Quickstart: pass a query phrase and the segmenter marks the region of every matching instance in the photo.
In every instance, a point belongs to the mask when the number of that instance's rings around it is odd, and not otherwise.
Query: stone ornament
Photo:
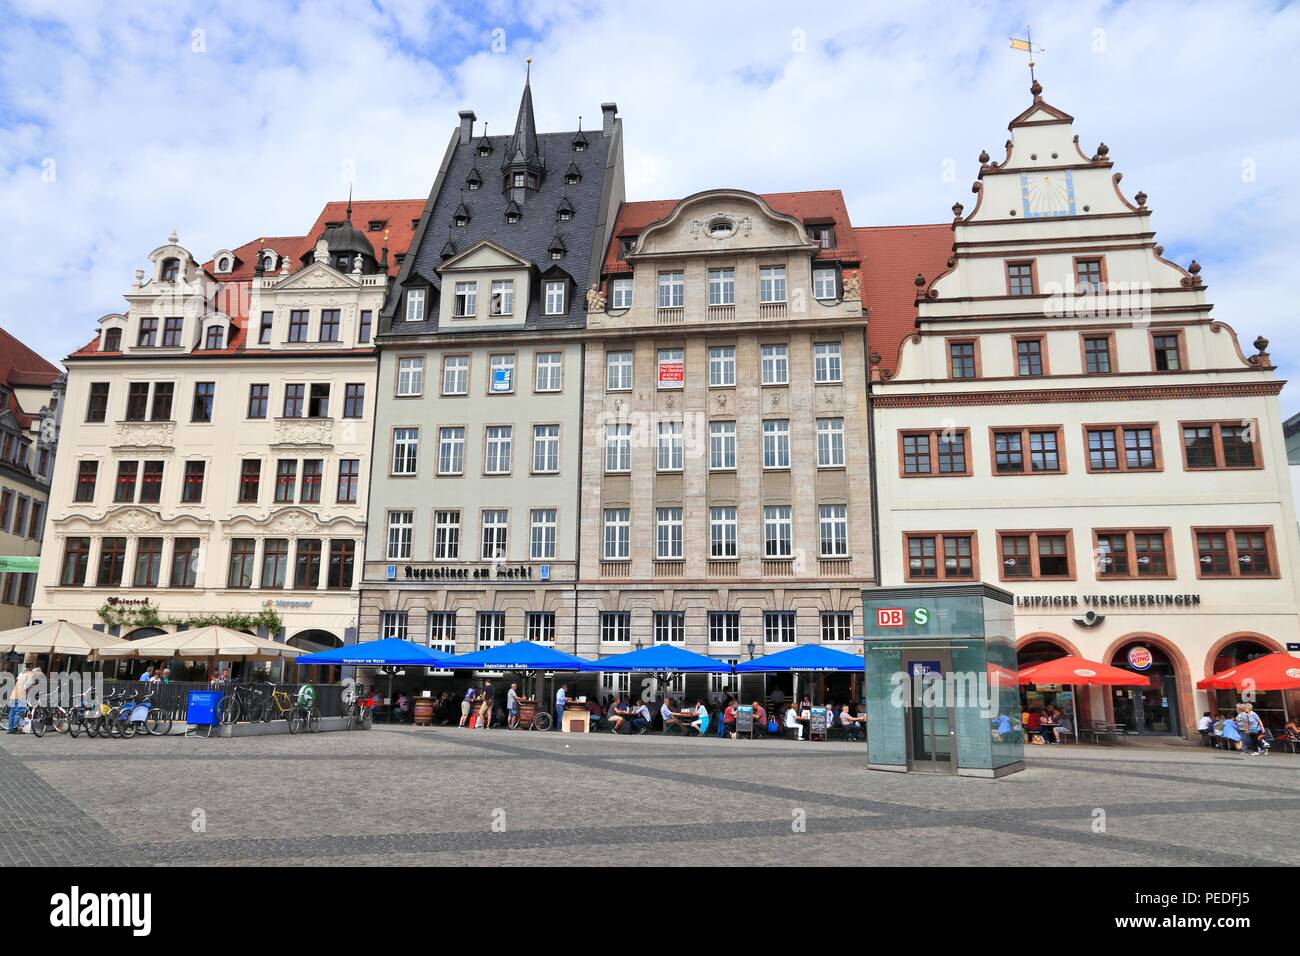
[[[844,274],[842,281],[844,299],[856,299],[860,298],[860,275],[856,272],[849,272]]]
[[[606,297],[604,292],[600,289],[596,283],[592,283],[586,294],[586,300],[587,312],[601,312],[605,311],[605,303]]]

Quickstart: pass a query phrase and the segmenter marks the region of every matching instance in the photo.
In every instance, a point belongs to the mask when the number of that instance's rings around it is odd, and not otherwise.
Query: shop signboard
[[[684,387],[684,362],[682,352],[677,350],[670,350],[659,353],[658,362],[658,388],[663,389],[680,389]]]
[[[1129,666],[1135,670],[1140,672],[1148,670],[1152,666],[1154,659],[1152,653],[1149,648],[1141,645],[1134,645],[1127,653],[1127,661]]]
[[[737,707],[736,724],[736,733],[739,735],[753,736],[753,709],[752,705],[741,705]]]
[[[190,690],[187,696],[187,723],[195,725],[214,725],[220,722],[220,708],[224,692],[212,690]]]
[[[828,710],[824,707],[811,707],[809,727],[809,735],[810,739],[820,738],[825,739],[827,735],[828,717]]]

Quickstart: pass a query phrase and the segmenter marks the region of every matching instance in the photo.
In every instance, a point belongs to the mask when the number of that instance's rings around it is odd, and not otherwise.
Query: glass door
[[[907,720],[909,751],[909,770],[918,772],[955,773],[955,723],[950,703],[946,699],[944,678],[948,662],[944,659],[923,659],[919,657],[906,659],[904,664],[910,679],[910,694],[907,703]]]

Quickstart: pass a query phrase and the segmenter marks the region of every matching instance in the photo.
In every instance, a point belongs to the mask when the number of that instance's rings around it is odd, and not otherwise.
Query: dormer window
[[[103,351],[116,352],[121,350],[121,344],[122,330],[118,327],[105,330],[103,338]]]
[[[455,246],[450,240],[445,243],[440,253],[441,257],[444,261],[455,255]]]
[[[207,329],[205,337],[205,349],[216,350],[223,348],[224,344],[224,329],[219,325],[213,325]]]
[[[337,271],[344,272],[349,272],[351,267],[350,256],[346,253],[340,253],[335,255],[334,267]]]
[[[574,185],[580,182],[582,177],[580,172],[575,164],[571,162],[568,166],[564,174],[564,182],[569,185]]]
[[[418,322],[424,320],[425,290],[421,289],[410,289],[406,295],[406,322]]]
[[[514,212],[506,213],[506,219],[507,223],[513,224],[518,222],[520,218],[519,214]]]
[[[810,240],[816,243],[823,249],[830,249],[834,247],[834,233],[833,226],[829,225],[812,225],[807,227],[807,232]]]
[[[588,140],[585,133],[579,129],[572,143],[573,150],[576,152],[584,152],[588,145]]]
[[[160,280],[166,282],[176,282],[179,276],[180,262],[178,258],[169,258],[162,261],[160,273]]]
[[[232,262],[230,258],[223,256],[217,262],[217,271],[220,273],[229,273],[232,268]]]
[[[723,217],[719,217],[709,222],[707,229],[710,237],[717,239],[722,239],[730,237],[735,233],[735,223],[731,220]]]
[[[513,174],[513,186],[517,188],[524,188],[526,184],[526,174],[520,172]]]
[[[276,267],[276,255],[272,252],[267,252],[263,258],[263,265],[264,271],[274,271]]]
[[[367,228],[369,232],[379,232],[383,230],[386,224],[386,220],[372,220],[368,222]]]
[[[513,199],[508,204],[505,210],[505,218],[507,223],[517,223],[521,217],[521,209]]]
[[[478,156],[483,157],[489,156],[492,151],[490,144],[485,140],[481,140],[477,150]]]
[[[554,249],[554,248],[550,250],[550,256],[551,260],[561,260],[564,254],[562,249]]]
[[[553,239],[548,249],[550,259],[557,261],[562,259],[566,251],[566,247],[561,237],[557,235]]]
[[[625,259],[626,255],[634,250],[637,240],[636,236],[630,237],[623,237],[619,239],[619,243],[617,255],[617,259],[621,260]]]
[[[574,210],[572,205],[565,196],[557,209],[557,221],[565,222],[569,221],[573,218]]]
[[[458,227],[464,227],[468,225],[469,220],[468,216],[459,215],[454,218],[454,224]]]
[[[476,167],[469,172],[466,181],[466,187],[472,191],[477,190],[481,185],[482,179]]]
[[[453,224],[458,227],[463,227],[467,226],[471,218],[468,208],[462,203],[458,205],[453,215]]]

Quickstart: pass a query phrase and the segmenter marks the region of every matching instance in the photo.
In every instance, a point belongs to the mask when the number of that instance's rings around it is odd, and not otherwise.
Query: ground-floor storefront
[[[1022,697],[1026,709],[1055,703],[1084,728],[1099,721],[1117,725],[1134,735],[1195,738],[1198,719],[1207,711],[1215,715],[1235,709],[1236,693],[1197,690],[1196,683],[1213,674],[1269,653],[1300,650],[1300,617],[1293,613],[1207,613],[1196,609],[1087,614],[1074,608],[1065,613],[1045,613],[1040,609],[1017,608],[1018,661],[1021,668],[1069,654],[1108,664],[1148,678],[1146,687],[1024,687]],[[1270,728],[1281,728],[1287,715],[1300,715],[1300,692],[1260,692],[1252,703]]]

